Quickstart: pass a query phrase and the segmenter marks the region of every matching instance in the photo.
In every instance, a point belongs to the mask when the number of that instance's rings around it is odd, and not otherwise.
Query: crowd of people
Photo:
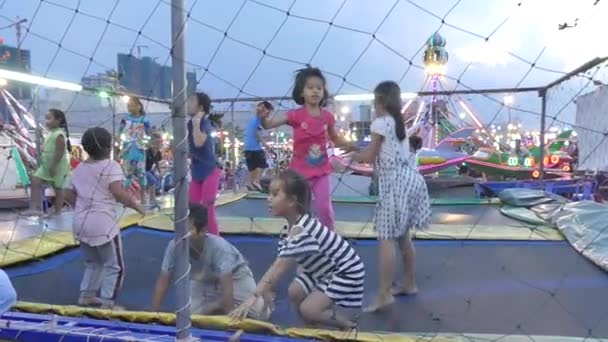
[[[215,210],[215,203],[223,169],[225,174],[230,165],[221,165],[214,150],[216,122],[210,112],[212,99],[204,93],[196,93],[188,99],[187,140],[190,158],[189,227],[191,298],[192,314],[226,314],[235,319],[250,318],[265,320],[272,314],[275,287],[288,270],[297,265],[298,273],[288,287],[289,298],[305,323],[350,329],[356,324],[347,309],[362,309],[365,284],[365,264],[351,244],[336,231],[330,184],[331,167],[326,146],[330,143],[348,152],[353,160],[374,163],[380,189],[374,219],[379,245],[379,287],[374,299],[364,311],[375,312],[392,303],[395,295],[411,295],[417,292],[415,276],[415,251],[410,232],[428,226],[430,218],[430,201],[424,180],[417,169],[415,155],[419,142],[416,137],[408,137],[400,113],[402,106],[399,86],[394,82],[383,82],[376,86],[374,104],[377,115],[371,126],[371,142],[364,150],[337,135],[334,115],[325,109],[329,94],[324,76],[318,68],[305,68],[296,73],[292,96],[299,107],[286,113],[274,113],[272,103],[261,101],[246,128],[245,157],[249,175],[248,189],[260,190],[263,170],[268,168],[267,146],[260,132],[285,125],[293,130],[293,151],[289,164],[273,178],[269,188],[268,207],[273,216],[284,218],[286,225],[280,235],[276,259],[258,281],[240,251],[222,237]],[[118,308],[116,301],[125,275],[121,237],[118,222],[125,206],[144,216],[146,212],[142,202],[149,190],[150,199],[158,181],[157,173],[161,156],[158,143],[159,137],[153,133],[140,101],[133,96],[128,105],[129,112],[120,128],[120,163],[111,158],[113,137],[106,129],[99,127],[89,128],[82,137],[82,147],[88,156],[70,172],[68,154],[70,150],[66,119],[62,111],[51,110],[46,118],[50,133],[45,142],[40,166],[33,176],[32,184],[39,187],[44,183],[55,188],[55,213],[61,213],[63,200],[74,208],[73,232],[84,256],[85,268],[80,287],[79,305],[112,309]],[[174,275],[176,241],[171,240],[166,248],[151,304],[153,310],[159,310]],[[404,279],[395,287],[392,282],[395,271],[394,245],[398,245],[406,270]],[[32,189],[32,213],[41,213],[40,200]],[[129,192],[134,182],[140,185],[136,192]]]

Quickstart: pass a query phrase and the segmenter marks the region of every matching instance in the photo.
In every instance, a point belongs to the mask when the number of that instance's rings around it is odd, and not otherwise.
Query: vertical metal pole
[[[175,229],[175,257],[176,263],[175,267],[176,319],[177,340],[190,340],[190,329],[191,325],[190,314],[190,303],[189,244],[187,224],[188,206],[188,184],[186,180],[187,172],[186,168],[187,162],[187,138],[185,109],[186,97],[185,50],[185,29],[184,0],[171,0],[171,28],[173,45],[171,50],[172,60],[172,74],[173,88],[172,115],[175,183],[174,201],[175,205],[174,211]]]
[[[238,193],[237,184],[238,161],[237,150],[238,148],[237,143],[238,143],[236,135],[236,129],[234,119],[235,109],[234,107],[236,102],[232,101],[231,104],[231,134],[233,139],[233,143],[232,147],[234,156],[232,164],[233,170],[233,193]]]
[[[42,131],[40,127],[40,117],[39,96],[39,92],[40,86],[36,86],[34,94],[34,100],[33,98],[34,103],[33,108],[34,106],[35,128],[35,140],[36,154],[37,166],[39,166],[41,161],[42,147]]]
[[[544,168],[545,146],[545,141],[546,119],[546,89],[544,89],[539,92],[541,99],[541,112],[540,135],[540,146],[539,177],[540,180],[544,180]]]
[[[35,88],[33,103],[35,122],[35,136],[36,158],[36,168],[40,166],[42,162],[42,146],[43,136],[41,126],[41,122],[40,118],[41,116],[39,104],[39,97],[40,85]],[[45,188],[43,187],[37,190],[41,193],[42,202],[36,203],[34,204],[46,211],[45,204]],[[21,85],[18,89],[22,89]]]
[[[116,160],[115,152],[116,150],[116,141],[117,143],[116,134],[116,103],[114,95],[112,95],[109,99],[109,103],[111,108],[112,122],[112,143],[111,158],[112,160]]]

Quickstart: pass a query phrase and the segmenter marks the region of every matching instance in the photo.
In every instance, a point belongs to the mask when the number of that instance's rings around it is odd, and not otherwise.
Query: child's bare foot
[[[229,341],[227,342],[239,342],[241,336],[244,332],[243,330],[239,330],[227,340]]]
[[[22,212],[21,211],[21,215],[26,216],[39,216],[37,217],[45,216],[45,213],[41,210],[33,209],[29,209]]]
[[[411,284],[413,285],[396,285],[391,289],[393,297],[394,296],[410,296],[415,295],[419,292],[417,285],[415,284]]]
[[[355,322],[348,320],[344,322],[343,323],[340,329],[340,330],[344,331],[349,332],[357,328],[357,324]]]
[[[387,307],[395,302],[395,300],[392,294],[381,294],[383,295],[378,295],[373,303],[369,306],[363,309],[363,312],[370,313],[378,311]]]
[[[126,308],[122,306],[114,304],[105,304],[100,307],[103,309],[115,311],[126,311]]]
[[[276,298],[276,294],[273,292],[268,292],[263,296],[264,306],[262,310],[262,314],[265,319],[268,319],[271,315],[275,308],[274,302]]]
[[[78,305],[80,306],[89,307],[102,307],[103,303],[102,300],[96,297],[80,297],[78,301]]]

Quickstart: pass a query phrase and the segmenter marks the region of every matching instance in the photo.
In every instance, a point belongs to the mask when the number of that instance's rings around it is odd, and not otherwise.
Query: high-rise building
[[[187,90],[187,94],[190,95],[196,92],[197,82],[197,77],[196,72],[187,72],[186,74]]]
[[[117,60],[118,70],[120,77],[119,83],[128,91],[138,95],[163,99],[170,99],[172,96],[172,67],[160,65],[155,58],[146,56],[141,58],[126,54],[117,54]],[[196,82],[197,78],[195,72],[187,72],[186,76],[187,82],[187,90],[188,96],[196,91]]]
[[[98,89],[110,89],[114,86],[114,82],[113,71],[107,71],[103,73],[99,73],[92,75],[86,76],[81,79],[81,86]]]
[[[141,94],[142,92],[140,88],[142,83],[140,73],[141,75],[141,69],[139,66],[139,59],[138,59],[131,55],[123,54],[117,54],[117,71],[119,75],[119,84],[127,89],[132,93]]]
[[[0,45],[0,57],[7,53],[11,55],[7,59],[0,63],[0,67],[8,70],[26,73],[31,73],[31,55],[29,50],[21,49],[15,47],[4,45]],[[7,88],[8,91],[19,100],[32,100],[32,86],[29,84],[13,81],[9,81]]]

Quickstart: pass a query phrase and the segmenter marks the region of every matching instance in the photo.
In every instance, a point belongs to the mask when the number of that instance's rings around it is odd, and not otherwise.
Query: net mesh
[[[331,94],[370,93],[380,79],[396,79],[404,90],[421,94],[404,98],[403,115],[411,131],[423,134],[425,147],[436,147],[465,127],[473,128],[449,147],[450,158],[431,152],[419,153],[420,171],[426,176],[433,214],[430,227],[412,232],[421,251],[416,272],[421,292],[417,300],[397,300],[397,308],[382,321],[367,313],[357,317],[361,330],[420,333],[419,339],[445,338],[499,340],[508,338],[543,339],[540,335],[575,336],[586,340],[606,337],[607,310],[596,307],[585,291],[600,299],[608,290],[605,273],[596,273],[585,258],[574,255],[568,262],[545,256],[537,260],[530,250],[542,247],[545,252],[566,238],[550,221],[506,219],[483,187],[472,187],[483,178],[539,178],[535,166],[563,152],[575,158],[569,163],[547,163],[543,176],[586,173],[578,183],[585,199],[604,199],[608,128],[602,115],[606,105],[607,62],[600,60],[545,88],[541,88],[571,71],[555,61],[555,47],[542,44],[512,52],[499,48],[509,36],[530,28],[525,21],[545,15],[553,39],[565,39],[574,50],[581,36],[597,34],[594,28],[605,9],[602,1],[588,1],[576,11],[547,14],[547,8],[527,1],[506,1],[487,7],[468,1],[446,1],[429,4],[413,1],[382,1],[371,7],[354,2],[237,0],[214,3],[193,0],[186,4],[188,93],[197,88],[212,95],[212,113],[221,114],[223,125],[218,129],[216,151],[224,169],[217,199],[219,228],[223,234],[279,234],[285,222],[262,213],[264,195],[247,191],[248,172],[243,162],[244,129],[259,100],[270,99],[278,117],[297,107],[291,98],[294,70],[315,65],[323,71]],[[4,161],[0,185],[6,207],[2,215],[2,263],[9,274],[18,274],[16,264],[40,260],[77,244],[72,234],[70,209],[59,217],[31,218],[20,211],[30,205],[30,182],[37,163],[36,135],[32,133],[50,107],[65,111],[72,142],[77,146],[85,129],[101,125],[119,139],[127,113],[129,97],[139,97],[151,127],[160,137],[164,158],[160,208],[151,209],[143,220],[129,209],[120,212],[122,226],[135,225],[172,231],[173,222],[171,185],[189,183],[191,179],[172,179],[170,65],[172,44],[168,36],[171,1],[160,0],[142,4],[126,0],[99,2],[42,0],[19,2],[0,1],[0,31],[5,44],[21,48],[2,55],[0,67],[82,84],[87,88],[79,93],[37,85],[27,97],[27,88],[10,80],[1,90],[0,105],[4,113],[1,133]],[[373,213],[384,205],[370,165],[332,157],[331,193],[334,199],[337,231],[359,249],[359,240],[376,237]],[[348,102],[336,95],[326,108],[336,115],[336,132],[345,140],[367,143],[374,114],[371,100]],[[291,154],[292,130],[284,127],[267,132],[270,177],[284,168]],[[446,45],[451,55],[449,66],[440,76],[429,74],[422,57],[429,48],[429,36],[462,42],[462,46]],[[553,140],[571,129],[576,131],[559,146],[549,143],[545,154],[519,154],[521,144],[537,145],[543,135]],[[601,245],[603,229],[575,249],[586,256]],[[518,245],[504,247],[472,249],[476,241],[518,240]],[[101,336],[118,333],[74,328],[67,324],[58,333]],[[425,240],[446,241],[451,252],[435,256]],[[15,328],[26,332],[41,329],[14,316]],[[435,165],[475,153],[474,157],[437,170]],[[360,339],[359,332],[335,333],[333,338]],[[509,70],[496,79],[487,64]],[[413,314],[408,325],[398,316],[401,309]],[[545,132],[539,131],[544,98],[546,118]],[[150,313],[150,321],[166,322],[162,314]],[[485,304],[499,298],[505,307],[500,308]],[[127,278],[138,275],[128,267],[134,260],[127,260]],[[100,229],[99,238],[107,238],[112,231]],[[106,177],[119,178],[124,174],[118,169]],[[545,278],[536,274],[549,267],[552,271]],[[506,89],[494,92],[478,90],[500,86]],[[366,261],[367,270],[375,268],[376,259]],[[53,199],[53,192],[47,186],[44,199]],[[374,289],[366,291],[366,303],[373,298]],[[136,184],[128,190],[134,196],[140,191]],[[78,148],[71,153],[75,160],[83,151]],[[489,314],[497,318],[479,326]],[[554,263],[568,263],[567,267],[555,269]],[[452,280],[444,274],[463,273]],[[40,135],[48,135],[40,124]],[[102,178],[91,183],[105,184]]]

